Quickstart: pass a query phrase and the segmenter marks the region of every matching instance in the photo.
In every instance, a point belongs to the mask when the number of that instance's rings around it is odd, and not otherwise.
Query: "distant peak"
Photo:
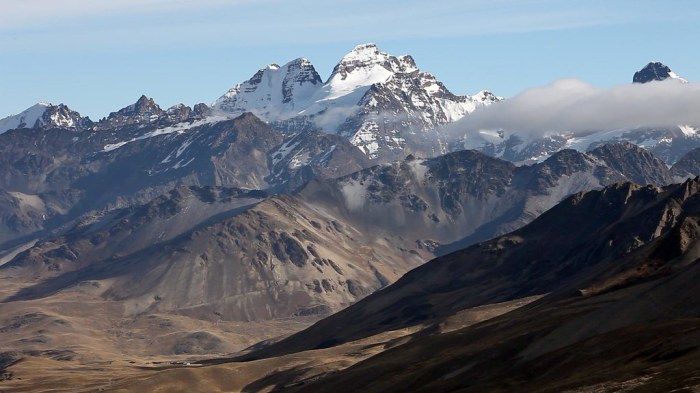
[[[656,61],[652,61],[639,71],[634,74],[633,79],[633,83],[646,83],[654,81],[662,81],[668,79],[674,79],[683,82],[688,82],[679,76],[663,63]]]
[[[121,115],[125,115],[140,114],[148,112],[157,111],[161,111],[160,107],[157,105],[153,99],[142,94],[135,103],[128,106],[122,109],[115,113],[110,114],[110,116],[118,114]]]
[[[504,98],[494,95],[491,91],[487,90],[481,90],[474,95],[474,99],[475,98],[482,101],[493,101],[493,102],[502,100]]]
[[[266,67],[267,69],[276,70],[280,68],[281,67],[277,64],[275,63],[271,63],[273,64],[270,64]]]
[[[363,43],[365,44],[360,44],[355,46],[352,50],[352,52],[360,52],[370,50],[378,50],[377,45],[374,43]]]
[[[171,116],[182,117],[185,119],[189,116],[191,112],[191,108],[182,103],[179,103],[167,108],[166,113]]]
[[[299,57],[289,62],[288,64],[311,64],[311,63],[308,59],[303,57]]]
[[[365,73],[374,74],[376,78],[371,78],[373,83],[386,81],[389,76],[386,72],[393,73],[409,73],[417,70],[414,60],[411,56],[405,55],[397,57],[384,52],[380,51],[376,45],[372,43],[366,43],[354,47],[351,52],[347,53],[336,66],[329,80],[339,77],[343,80],[346,79],[347,75],[357,70],[364,70]]]
[[[0,134],[10,129],[23,128],[34,128],[43,129],[60,128],[78,130],[88,129],[93,123],[86,117],[82,117],[79,113],[72,110],[63,103],[56,105],[46,102],[40,102],[35,104],[18,114],[10,116],[0,120]]]
[[[157,105],[153,99],[142,94],[135,103],[121,109],[119,111],[110,113],[107,117],[101,120],[98,125],[98,129],[103,129],[119,127],[135,124],[143,124],[157,121],[165,112]]]
[[[380,58],[384,58],[389,56],[387,53],[381,52],[375,44],[371,43],[356,45],[353,49],[342,58],[341,63],[354,62],[358,61],[363,62],[371,61]]]
[[[293,60],[283,66],[283,68],[287,73],[286,79],[290,78],[295,82],[299,83],[310,82],[315,85],[322,83],[321,79],[313,65],[308,59],[301,57]],[[289,84],[289,81],[285,82]]]
[[[304,69],[315,70],[313,65],[308,59],[303,57],[300,57],[286,63],[284,66],[280,67],[285,70],[290,71],[298,69]]]
[[[406,54],[398,57],[399,61],[408,69],[416,69],[417,67],[414,58],[410,55]]]
[[[153,107],[157,106],[154,100],[154,99],[151,98],[144,95],[141,95],[134,105],[133,104],[134,109],[139,110],[151,107]]]
[[[141,95],[137,101],[136,104],[150,103],[154,102],[154,100],[144,95]]]

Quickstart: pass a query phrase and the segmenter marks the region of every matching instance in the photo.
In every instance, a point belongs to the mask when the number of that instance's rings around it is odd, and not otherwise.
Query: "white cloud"
[[[700,125],[700,84],[684,83],[669,79],[662,82],[620,85],[610,88],[597,88],[579,80],[567,79],[556,81],[546,86],[527,90],[513,97],[488,107],[478,109],[455,124],[452,129],[456,132],[487,130],[503,130],[518,133],[539,135],[554,132],[586,133],[596,131],[644,127],[663,127],[686,124],[691,125]]]
[[[314,114],[313,122],[322,129],[330,132],[334,131],[344,120],[351,116],[353,116],[361,109],[356,105],[351,105],[347,106],[339,106],[331,107],[317,114]]]

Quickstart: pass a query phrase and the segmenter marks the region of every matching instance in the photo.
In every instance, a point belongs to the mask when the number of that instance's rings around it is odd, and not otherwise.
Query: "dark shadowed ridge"
[[[620,285],[628,285],[665,272],[671,267],[667,263],[643,265],[634,260],[623,263],[619,260],[661,237],[674,233],[698,207],[698,178],[664,188],[642,187],[629,183],[615,184],[602,190],[573,195],[528,225],[514,232],[434,260],[408,273],[393,285],[277,344],[245,357],[246,360],[335,345],[390,330],[439,320],[465,308],[564,290],[567,296],[586,291],[603,292]],[[683,249],[667,248],[668,254],[658,260],[665,261],[682,253]]]

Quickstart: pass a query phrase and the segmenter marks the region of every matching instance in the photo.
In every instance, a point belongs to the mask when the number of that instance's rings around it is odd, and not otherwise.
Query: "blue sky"
[[[421,69],[434,73],[455,94],[471,94],[486,88],[501,96],[511,96],[530,87],[544,85],[561,78],[577,78],[602,88],[630,82],[634,72],[652,60],[662,61],[687,80],[700,81],[700,53],[696,50],[700,34],[700,3],[695,0],[451,0],[429,1],[401,0],[190,0],[0,0],[0,118],[21,111],[39,101],[63,103],[96,120],[135,101],[142,93],[154,98],[163,108],[181,102],[191,105],[200,102],[211,103],[233,85],[250,77],[258,69],[270,63],[284,63],[297,57],[309,58],[323,78],[327,78],[336,62],[356,44],[375,41],[382,50],[397,55],[411,53]]]

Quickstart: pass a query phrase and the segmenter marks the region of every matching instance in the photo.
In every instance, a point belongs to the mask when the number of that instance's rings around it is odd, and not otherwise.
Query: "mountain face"
[[[672,166],[670,170],[676,182],[681,182],[698,175],[700,167],[700,147],[689,152],[685,155]]]
[[[554,134],[542,137],[529,138],[507,133],[490,134],[480,133],[476,136],[468,137],[451,145],[449,150],[470,149],[478,150],[495,157],[502,158],[520,165],[541,161],[563,149],[574,149],[580,151],[586,151],[610,143],[616,143],[625,142],[635,144],[648,150],[668,164],[673,164],[690,151],[700,146],[700,134],[697,127],[684,125],[672,128],[653,128],[626,130],[619,130],[607,132],[598,132],[583,136],[576,136],[568,134]]]
[[[427,257],[400,247],[404,244],[393,238],[378,242],[373,234],[366,234],[295,197],[283,196],[266,199],[266,193],[222,188],[181,187],[146,204],[83,217],[77,225],[59,237],[42,240],[0,267],[3,272],[11,273],[15,279],[35,282],[5,301],[44,299],[86,281],[101,282],[103,300],[123,304],[130,314],[169,312],[206,320],[217,319],[244,321],[254,321],[327,314],[341,309],[393,281]]]
[[[303,58],[298,58],[281,67],[276,64],[272,64],[265,68],[258,71],[252,78],[247,81],[236,85],[215,102],[214,108],[233,114],[241,114],[245,112],[251,112],[262,119],[269,121],[289,118],[294,116],[306,106],[313,95],[322,84],[321,78],[308,60]]]
[[[644,185],[650,184],[655,185],[666,185],[673,182],[672,172],[668,170],[665,163],[650,152],[646,150],[628,142],[614,143],[607,144],[590,151],[590,155],[599,159],[606,163],[610,168],[624,174],[627,179],[637,184]]]
[[[312,182],[299,192],[305,200],[339,213],[344,221],[359,227],[371,223],[366,231],[401,237],[430,250],[438,255],[521,227],[572,193],[599,188],[616,182],[633,180],[642,184],[670,184],[674,179],[665,164],[646,151],[630,144],[608,145],[584,154],[573,150],[563,150],[542,163],[531,166],[517,167],[506,161],[495,159],[474,151],[455,152],[433,159],[419,159],[410,157],[402,161],[376,166],[332,181]]]
[[[387,161],[401,158],[410,153],[426,156],[434,156],[446,152],[446,139],[437,129],[464,116],[478,107],[496,102],[500,99],[485,90],[474,96],[455,96],[431,74],[419,71],[413,59],[408,55],[396,57],[381,51],[373,44],[364,44],[356,47],[341,59],[326,82],[322,83],[319,75],[308,60],[300,58],[280,67],[274,64],[260,70],[249,80],[235,86],[214,103],[215,110],[235,115],[249,110],[284,131],[300,131],[309,127],[344,136],[357,146],[372,160]]]
[[[346,139],[336,135],[319,132],[309,131],[295,134],[287,134],[283,142],[268,152],[270,173],[266,180],[271,185],[283,185],[283,189],[294,190],[301,187],[314,178],[331,179],[362,170],[371,166],[371,162],[358,148],[354,146]]]
[[[43,239],[3,267],[12,268],[24,267],[28,274],[42,275],[46,273],[55,274],[80,269],[98,260],[116,259],[121,255],[127,255],[146,249],[154,244],[171,240],[191,230],[201,223],[221,214],[231,214],[239,209],[252,205],[264,199],[268,195],[261,191],[248,191],[230,188],[190,186],[176,188],[143,205],[138,205],[107,211],[102,211],[82,216],[75,225],[59,237]]]
[[[391,272],[354,278],[358,293],[363,295],[388,283],[418,262],[522,227],[571,193],[603,187],[620,180],[665,186],[674,179],[664,163],[645,150],[629,144],[606,145],[584,153],[566,149],[535,165],[517,167],[511,163],[472,151],[460,151],[433,159],[403,157],[406,151],[428,151],[425,156],[435,156],[443,152],[439,126],[452,122],[479,106],[498,100],[486,91],[471,97],[454,96],[434,76],[418,70],[411,56],[392,57],[370,44],[358,46],[340,61],[325,84],[308,61],[300,58],[281,67],[271,66],[259,72],[254,78],[233,88],[211,108],[201,104],[191,108],[181,104],[165,110],[146,96],[96,123],[51,123],[35,121],[36,128],[10,131],[0,135],[2,178],[0,208],[0,245],[7,249],[28,244],[39,238],[55,238],[56,245],[68,242],[60,236],[85,217],[144,204],[181,186],[259,189],[275,193],[297,190],[295,199],[260,205],[263,210],[286,205],[300,217],[321,214],[371,237],[357,242],[372,255],[395,261],[408,258],[408,264],[397,263]],[[352,113],[335,122],[333,133],[322,132],[326,116],[351,102]],[[322,304],[335,311],[361,297],[324,299],[314,295],[310,304]],[[383,150],[383,160],[399,155],[402,159],[373,167],[369,147]],[[48,107],[40,117],[64,119],[50,114],[78,115],[63,106]],[[266,231],[256,225],[283,226],[276,213],[263,224],[256,223],[251,230]],[[331,236],[313,244],[330,249],[341,241]],[[235,118],[228,117],[252,106],[268,123],[247,112]],[[237,251],[235,258],[251,257],[249,248]],[[267,255],[273,255],[272,243],[260,246]],[[266,314],[269,318],[293,311],[286,309]],[[204,236],[188,249],[210,241]],[[127,291],[119,298],[134,299],[134,293]],[[132,251],[133,259],[146,258],[139,251]],[[222,259],[233,258],[226,250],[219,251]],[[47,251],[39,244],[34,252],[43,255]],[[688,177],[696,170],[690,166],[685,172]],[[509,151],[522,151],[514,144]],[[244,315],[231,310],[231,317]],[[358,141],[367,142],[363,151]],[[269,234],[275,240],[282,234]]]
[[[500,366],[518,359],[516,368],[549,368],[536,359],[542,355],[556,356],[558,351],[573,354],[566,346],[577,345],[587,348],[586,340],[623,328],[644,329],[647,323],[698,317],[699,310],[688,286],[697,276],[696,254],[700,235],[698,203],[700,184],[697,178],[681,184],[662,188],[621,183],[600,190],[572,195],[522,229],[434,260],[408,273],[393,285],[291,337],[249,356],[259,358],[331,346],[385,332],[417,326],[428,328],[386,353],[348,369],[341,377],[328,375],[328,381],[305,387],[305,392],[331,388],[340,377],[354,390],[362,390],[361,384],[386,380],[382,377],[392,373],[391,386],[373,387],[378,390],[403,391],[409,380],[415,384],[417,375],[423,375],[420,387],[412,384],[411,391],[452,390],[467,382],[473,391],[493,390],[478,383],[498,383],[490,378],[470,378],[470,374],[492,368],[501,381],[510,375],[512,368]],[[452,335],[441,334],[439,326],[449,318],[468,308],[549,293],[524,311],[504,315],[494,323],[458,330]],[[446,352],[467,345],[461,355],[436,355],[434,351],[448,340],[452,343],[444,348]],[[343,378],[356,374],[353,370],[369,370],[377,366],[373,378]],[[635,345],[625,345],[616,356],[633,356],[639,348]],[[441,366],[410,368],[406,364],[426,359]],[[473,338],[477,330],[485,340],[492,334],[496,338],[483,348]],[[614,346],[621,338],[612,336],[609,341],[594,341],[587,344]],[[588,354],[600,360],[611,355],[603,350]],[[452,372],[465,377],[448,379],[441,377]],[[508,340],[498,336],[500,328],[508,331]],[[451,389],[435,388],[442,383],[449,385]]]
[[[204,119],[211,112],[206,104],[196,104],[194,109],[182,104],[178,104],[166,110],[162,110],[153,99],[142,95],[135,103],[112,113],[107,117],[95,123],[87,117],[83,117],[77,112],[72,110],[63,104],[56,105],[45,103],[39,103],[18,114],[0,120],[0,133],[15,129],[60,129],[78,131],[108,131],[118,129],[124,134],[124,129],[142,127],[147,127],[172,125],[185,122],[191,122]]]

